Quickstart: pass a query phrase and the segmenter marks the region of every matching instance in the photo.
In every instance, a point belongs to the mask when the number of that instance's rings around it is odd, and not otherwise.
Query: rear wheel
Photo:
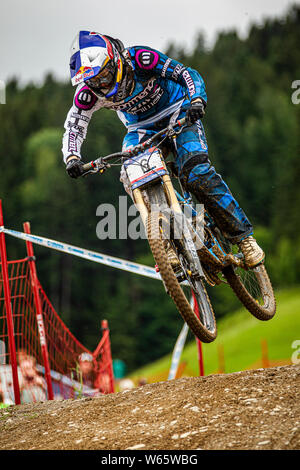
[[[248,270],[238,267],[229,266],[224,269],[223,273],[228,283],[239,299],[249,311],[252,314],[257,318],[264,321],[272,319],[276,311],[276,303],[271,283],[264,264],[263,263],[253,268]]]
[[[255,267],[250,269],[232,265],[227,266],[222,272],[229,285],[232,289],[238,298],[251,314],[255,316],[258,320],[266,321],[270,319],[275,315],[276,309],[276,302],[271,282],[264,264],[263,262]],[[214,234],[223,248],[224,252],[232,256],[242,257],[241,253],[234,254],[236,251],[237,247],[231,244],[223,235],[217,227],[214,227]]]

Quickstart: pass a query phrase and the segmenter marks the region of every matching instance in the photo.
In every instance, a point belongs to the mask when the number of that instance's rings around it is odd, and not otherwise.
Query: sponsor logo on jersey
[[[154,68],[157,64],[159,60],[159,56],[157,52],[153,51],[150,51],[146,49],[141,49],[136,52],[136,56],[135,57],[138,65],[143,69],[149,70],[150,69]]]
[[[195,85],[193,80],[188,71],[189,70],[185,70],[182,75],[185,80],[186,84],[187,84],[188,90],[190,94],[190,96],[194,95],[196,91],[195,89]]]
[[[68,149],[70,152],[75,151],[77,151],[77,144],[76,140],[77,134],[73,132],[70,132],[69,135]]]
[[[74,111],[71,115],[71,118],[81,120],[85,122],[89,122],[90,119],[88,117],[78,113],[74,113]]]
[[[79,109],[88,110],[92,108],[96,102],[97,98],[87,86],[84,86],[83,88],[79,90],[79,91],[75,97],[75,104]]]
[[[182,65],[181,64],[177,64],[172,74],[172,77],[176,80],[177,80],[179,75],[181,74],[182,70],[184,70],[185,67]]]
[[[156,78],[149,80],[144,90],[139,93],[127,102],[122,104],[116,105],[116,109],[124,111],[129,113],[136,114],[140,112],[144,112],[150,109],[158,103],[164,92],[164,91],[159,85],[155,84]]]
[[[147,111],[153,107],[158,103],[164,92],[160,87],[156,88],[151,96],[145,99],[141,102],[137,104],[134,108],[131,108],[128,112],[135,114],[139,112],[145,112]]]
[[[161,73],[162,78],[163,77],[165,77],[166,73],[167,70],[170,63],[171,63],[171,59],[169,58],[168,58],[165,63]]]
[[[67,123],[67,127],[71,129],[69,130],[82,136],[84,135],[84,127],[74,123],[72,121],[68,121]]]
[[[139,112],[143,112],[149,109],[155,105],[160,99],[164,92],[162,88],[159,85],[155,84],[156,80],[157,79],[153,78],[148,81],[144,89],[136,95],[126,102],[124,100],[118,103],[114,103],[108,100],[103,99],[103,107],[105,107],[116,110],[130,113],[135,114]],[[145,107],[148,109],[141,109]]]
[[[149,52],[143,52],[141,55],[140,61],[145,65],[149,65],[151,62],[151,53]]]

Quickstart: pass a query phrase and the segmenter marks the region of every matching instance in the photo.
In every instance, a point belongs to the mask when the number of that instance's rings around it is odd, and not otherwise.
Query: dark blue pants
[[[206,209],[212,217],[223,233],[232,243],[236,243],[247,236],[253,233],[252,225],[225,183],[220,175],[216,172],[209,159],[207,141],[202,123],[200,120],[190,127],[185,127],[181,133],[176,137],[176,146],[175,165],[181,182],[185,189],[193,194],[199,202],[204,204]],[[140,129],[128,133],[125,137],[123,143],[123,149],[131,147],[147,139],[158,131],[154,126],[146,129]]]

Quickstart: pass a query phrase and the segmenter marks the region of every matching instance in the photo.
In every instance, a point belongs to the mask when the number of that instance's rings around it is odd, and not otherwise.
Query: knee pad
[[[199,170],[202,166],[203,171],[207,172],[211,165],[208,154],[206,153],[203,153],[192,156],[189,160],[188,159],[182,168],[179,175],[180,180],[182,184],[186,186],[188,184],[189,180],[190,174],[195,167],[200,166]],[[198,177],[200,176],[201,171],[199,171],[199,176]],[[195,177],[197,178],[196,174]]]

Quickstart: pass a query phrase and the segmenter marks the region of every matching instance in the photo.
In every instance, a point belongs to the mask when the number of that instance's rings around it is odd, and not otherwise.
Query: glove
[[[191,105],[186,114],[187,120],[192,124],[194,124],[197,120],[202,118],[205,114],[205,108],[203,102],[200,98],[198,98],[191,102]]]
[[[66,166],[66,170],[69,176],[73,178],[77,178],[83,174],[83,170],[82,168],[83,164],[81,160],[77,157],[70,157],[70,158],[67,162]]]

